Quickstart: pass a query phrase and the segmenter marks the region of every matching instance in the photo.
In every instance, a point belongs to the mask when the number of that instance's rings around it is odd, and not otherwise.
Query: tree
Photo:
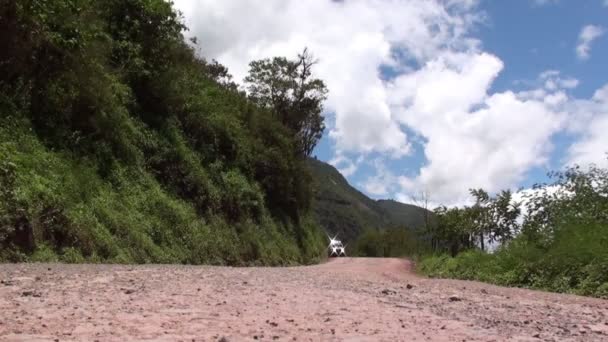
[[[479,241],[482,251],[485,250],[485,234],[489,233],[491,224],[490,210],[489,210],[491,202],[490,197],[486,191],[482,189],[471,189],[470,191],[471,195],[475,198],[475,203],[471,209],[471,212],[473,220],[474,229],[479,237]]]
[[[473,238],[474,234],[472,222],[473,219],[471,207],[459,208],[448,208],[444,206],[435,209],[435,214],[437,218],[437,226],[433,234],[436,241],[435,251],[449,251],[452,256],[456,255],[461,251],[469,249],[473,246]]]
[[[431,224],[432,213],[430,210],[430,194],[428,190],[423,190],[416,194],[411,196],[413,204],[417,206],[422,208],[424,213],[424,230],[426,234],[430,235],[431,239],[431,247],[434,249],[436,246],[436,240],[434,237],[433,227]]]
[[[527,210],[522,227],[522,232],[530,242],[543,247],[550,245],[556,234],[556,228],[574,222],[581,225],[608,224],[608,169],[603,169],[591,164],[588,168],[584,169],[579,166],[568,167],[564,172],[553,172],[548,175],[556,180],[551,184],[536,185],[533,191],[528,193],[525,197]]]
[[[490,211],[490,221],[492,225],[490,232],[489,238],[491,242],[497,242],[504,243],[512,239],[519,228],[517,220],[521,212],[520,203],[513,203],[512,198],[511,190],[504,190],[491,200]]]
[[[272,59],[265,59],[251,62],[249,74],[244,81],[249,84],[248,89],[250,98],[259,105],[270,109],[285,126],[290,129],[296,138],[298,153],[309,157],[321,137],[325,128],[323,115],[323,103],[327,97],[327,89],[323,81],[312,76],[312,68],[317,62],[306,48],[293,61],[283,57],[276,57]]]
[[[478,236],[481,249],[485,250],[485,245],[486,241],[493,243],[498,242],[503,243],[513,238],[514,234],[518,231],[518,227],[517,219],[521,213],[520,204],[512,202],[512,195],[509,190],[505,190],[492,198],[484,189],[475,189],[470,191],[476,201],[473,207],[469,208],[472,216],[473,229]]]
[[[439,207],[434,211],[437,218],[437,225],[431,232],[435,250],[449,249],[453,256],[462,250],[473,248],[477,244],[482,250],[486,250],[486,242],[493,243],[498,242],[502,244],[512,239],[519,230],[519,224],[517,220],[521,213],[520,204],[512,202],[512,193],[506,189],[492,198],[484,189],[474,189],[469,191],[475,199],[475,205],[458,208]]]
[[[216,60],[209,62],[205,60],[198,61],[204,71],[206,76],[213,80],[223,87],[234,92],[239,91],[239,87],[237,83],[234,82],[233,77],[229,72],[226,66],[223,65]]]

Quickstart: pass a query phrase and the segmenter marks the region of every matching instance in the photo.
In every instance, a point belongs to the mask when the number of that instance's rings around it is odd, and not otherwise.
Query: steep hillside
[[[163,0],[53,0],[45,1],[0,1],[0,196],[0,260],[147,263],[286,264],[312,262],[324,252],[325,236],[311,218],[310,176],[302,156],[297,153],[297,133],[278,119],[273,107],[254,102],[237,89],[222,66],[199,59],[182,35],[183,25],[170,3]]]
[[[376,203],[387,216],[389,221],[398,226],[403,226],[413,228],[420,228],[424,227],[426,218],[431,223],[433,215],[421,208],[415,205],[402,203],[392,200],[378,200]]]
[[[374,229],[403,227],[411,229],[424,227],[425,213],[424,209],[413,205],[405,204],[391,200],[373,200],[350,185],[344,177],[333,166],[315,159],[309,159],[308,163],[312,171],[314,178],[315,199],[313,207],[318,220],[326,231],[333,234],[339,234],[344,241],[353,241],[365,228],[374,228]]]

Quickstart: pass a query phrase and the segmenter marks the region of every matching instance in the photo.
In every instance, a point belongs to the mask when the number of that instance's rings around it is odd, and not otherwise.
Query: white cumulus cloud
[[[433,201],[447,204],[466,201],[469,188],[482,187],[491,192],[514,186],[524,178],[527,171],[533,167],[543,165],[551,148],[550,137],[563,126],[565,116],[544,100],[550,95],[554,96],[560,92],[550,94],[543,89],[527,93],[516,93],[509,91],[491,94],[486,93],[494,79],[502,69],[502,62],[494,56],[483,53],[459,56],[455,59],[458,63],[434,61],[418,71],[400,77],[394,82],[395,111],[400,113],[400,120],[429,139],[424,151],[428,162],[420,171],[419,175],[403,183],[402,191],[412,193],[422,188],[431,189],[434,196]]]
[[[578,122],[570,127],[574,132],[579,134],[580,138],[574,144],[569,147],[566,162],[566,164],[571,165],[576,164],[584,166],[590,164],[595,164],[602,167],[608,167],[608,133],[608,97],[608,84],[596,91],[592,99],[575,101],[570,104],[569,112],[572,113],[572,122]]]
[[[577,79],[562,76],[559,71],[550,70],[539,76],[534,85],[525,91],[492,92],[492,85],[505,66],[500,57],[484,51],[481,42],[471,36],[472,29],[485,19],[474,0],[350,0],[346,1],[316,0],[299,1],[293,0],[175,0],[176,6],[183,11],[190,30],[187,34],[198,38],[201,55],[226,64],[238,81],[246,75],[251,60],[275,56],[293,56],[307,45],[319,60],[316,72],[327,84],[330,91],[325,113],[330,117],[329,132],[335,155],[331,162],[347,177],[357,172],[361,163],[370,164],[377,171],[358,184],[370,194],[405,199],[423,190],[431,194],[433,203],[450,205],[468,200],[468,188],[482,187],[491,192],[516,186],[532,168],[546,165],[552,148],[551,138],[558,132],[566,131],[577,137],[564,162],[600,160],[602,146],[608,146],[604,133],[608,128],[608,115],[605,109],[608,88],[598,91],[593,99],[573,99],[568,92],[580,84]],[[416,174],[408,176],[386,166],[389,159],[405,158],[412,153],[414,145],[420,146],[426,160]],[[601,35],[599,27],[591,26],[581,32],[579,55],[588,57],[592,41]]]
[[[603,27],[594,25],[585,25],[582,29],[579,35],[578,44],[576,48],[576,52],[579,59],[585,60],[590,57],[591,47],[592,42],[600,37],[605,34],[605,30]]]
[[[385,197],[393,192],[393,187],[397,184],[398,178],[394,175],[392,171],[387,168],[382,159],[379,158],[374,160],[370,163],[374,167],[376,171],[375,175],[367,178],[360,186],[368,193],[375,196],[383,196]]]
[[[266,0],[262,2],[250,0],[176,0],[175,4],[184,14],[190,31],[186,34],[199,38],[201,52],[205,57],[214,58],[227,66],[239,81],[246,75],[249,61],[274,56],[293,56],[307,45],[321,62],[317,69],[318,76],[325,80],[330,91],[326,109],[335,114],[335,124],[329,132],[340,151],[385,152],[395,157],[406,155],[411,151],[407,136],[395,121],[387,104],[388,100],[385,87],[377,69],[382,65],[401,67],[395,53],[405,53],[414,60],[426,60],[446,47],[461,48],[473,46],[477,42],[464,37],[468,27],[479,18],[470,10],[476,2],[471,0],[390,1]]]
[[[362,156],[355,161],[353,161],[349,158],[343,155],[337,154],[332,159],[327,162],[338,169],[337,170],[345,177],[348,177],[355,173],[358,169],[359,165],[362,161]]]

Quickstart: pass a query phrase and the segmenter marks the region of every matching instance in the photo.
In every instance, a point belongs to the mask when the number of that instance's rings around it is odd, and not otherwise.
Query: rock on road
[[[139,266],[32,264],[0,265],[0,341],[121,341],[130,340],[181,341],[462,341],[608,341],[608,301],[582,297],[499,287],[475,282],[427,279],[412,274],[410,261],[397,259],[341,258],[320,265],[282,268],[240,268],[205,266],[149,265]]]

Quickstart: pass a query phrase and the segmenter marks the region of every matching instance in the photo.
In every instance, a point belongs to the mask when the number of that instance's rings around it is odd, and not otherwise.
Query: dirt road
[[[412,274],[410,262],[398,259],[364,259],[342,258],[318,266],[283,268],[247,268],[176,266],[51,265],[42,264],[0,265],[0,341],[123,341],[130,340],[180,341],[273,341],[542,341],[608,341],[608,301],[572,296],[497,287],[474,282],[424,279]]]

